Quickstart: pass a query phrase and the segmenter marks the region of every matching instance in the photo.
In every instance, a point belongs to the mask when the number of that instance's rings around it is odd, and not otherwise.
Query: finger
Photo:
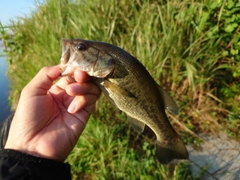
[[[88,106],[95,105],[96,101],[97,101],[98,97],[97,95],[87,94],[83,96],[76,96],[73,100],[68,107],[68,112],[72,114],[73,114],[79,111]],[[90,111],[89,113],[91,113]]]
[[[94,94],[98,96],[99,96],[101,92],[99,88],[92,82],[89,82],[85,83],[77,83],[69,84],[66,88],[66,93],[71,96],[74,96],[86,94]]]
[[[43,67],[29,83],[24,87],[23,92],[27,92],[27,93],[29,96],[34,95],[38,95],[47,94],[47,92],[50,88],[55,80],[59,78],[60,76],[61,71],[59,67],[60,66],[49,66],[47,67]]]
[[[77,68],[74,72],[74,78],[76,81],[77,82],[81,83],[89,81],[91,79],[90,76],[88,76],[86,72],[81,71],[78,69]]]
[[[87,123],[92,111],[94,110],[95,106],[95,104],[91,104],[93,105],[87,106],[87,107],[80,110],[75,113],[74,116],[79,119],[80,123],[79,123],[77,128],[75,128],[75,132],[78,133],[77,136],[78,137],[80,136],[84,129]]]
[[[65,90],[68,85],[73,83],[76,82],[74,78],[70,76],[65,76],[67,77],[61,77],[63,78],[59,79],[59,82],[58,80],[50,90],[50,91],[54,90],[52,91],[56,91],[56,89],[58,89]]]
[[[86,125],[88,121],[92,111],[94,110],[95,106],[95,104],[88,106],[87,107],[80,110],[73,114],[73,115],[79,120],[77,124],[75,122],[71,127],[75,134],[75,137],[77,137],[76,142],[78,138],[82,133],[85,128]]]

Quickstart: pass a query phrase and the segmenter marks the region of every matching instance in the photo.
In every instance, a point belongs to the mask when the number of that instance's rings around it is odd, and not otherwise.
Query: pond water
[[[11,113],[8,99],[9,93],[9,88],[10,82],[6,74],[7,72],[7,61],[6,56],[0,56],[0,123],[4,121]],[[1,39],[0,41],[0,55],[2,54],[3,50],[3,45]]]

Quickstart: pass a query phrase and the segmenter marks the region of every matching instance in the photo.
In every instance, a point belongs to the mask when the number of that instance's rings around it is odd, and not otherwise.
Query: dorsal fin
[[[161,95],[163,99],[165,108],[166,109],[171,113],[177,115],[178,113],[178,107],[176,103],[173,99],[162,87],[158,85],[158,88]]]

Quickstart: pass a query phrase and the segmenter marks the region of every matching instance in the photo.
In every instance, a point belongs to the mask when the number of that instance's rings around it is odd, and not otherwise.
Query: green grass
[[[174,128],[179,132],[186,144],[193,144],[200,146],[201,140],[196,136],[201,133],[216,133],[223,130],[230,136],[239,140],[240,134],[239,100],[240,96],[240,42],[239,26],[240,22],[240,4],[238,0],[163,0],[155,1],[151,0],[145,1],[141,0],[135,1],[124,0],[120,1],[112,0],[73,1],[65,0],[47,0],[42,3],[36,3],[37,9],[30,17],[24,17],[10,24],[15,37],[10,37],[3,30],[1,33],[6,42],[9,67],[8,73],[11,80],[11,93],[10,100],[14,108],[17,103],[21,90],[26,84],[37,72],[43,66],[58,64],[61,54],[61,38],[81,38],[108,42],[121,47],[139,59],[146,67],[157,82],[170,92],[179,106],[179,116],[169,115]],[[126,119],[125,115],[117,110],[102,97],[98,103],[97,108],[78,144],[67,160],[72,164],[72,172],[75,178],[81,176],[82,179],[170,179],[191,179],[191,173],[187,170],[189,166],[183,163],[170,166],[162,166],[155,159],[154,138],[150,136],[139,135],[133,132]]]

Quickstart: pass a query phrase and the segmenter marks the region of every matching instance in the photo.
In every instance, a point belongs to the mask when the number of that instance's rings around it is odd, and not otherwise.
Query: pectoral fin
[[[113,93],[119,97],[125,96],[127,97],[136,98],[131,92],[121,87],[120,87],[117,85],[109,81],[105,80],[103,84],[103,85],[106,89],[110,89],[112,93]]]
[[[173,99],[162,87],[158,85],[158,88],[161,95],[163,99],[165,108],[166,109],[173,114],[177,115],[178,113],[178,107],[176,103]]]
[[[135,130],[140,133],[142,133],[144,130],[145,124],[142,122],[128,115],[127,114],[128,118],[128,119],[134,130]]]

